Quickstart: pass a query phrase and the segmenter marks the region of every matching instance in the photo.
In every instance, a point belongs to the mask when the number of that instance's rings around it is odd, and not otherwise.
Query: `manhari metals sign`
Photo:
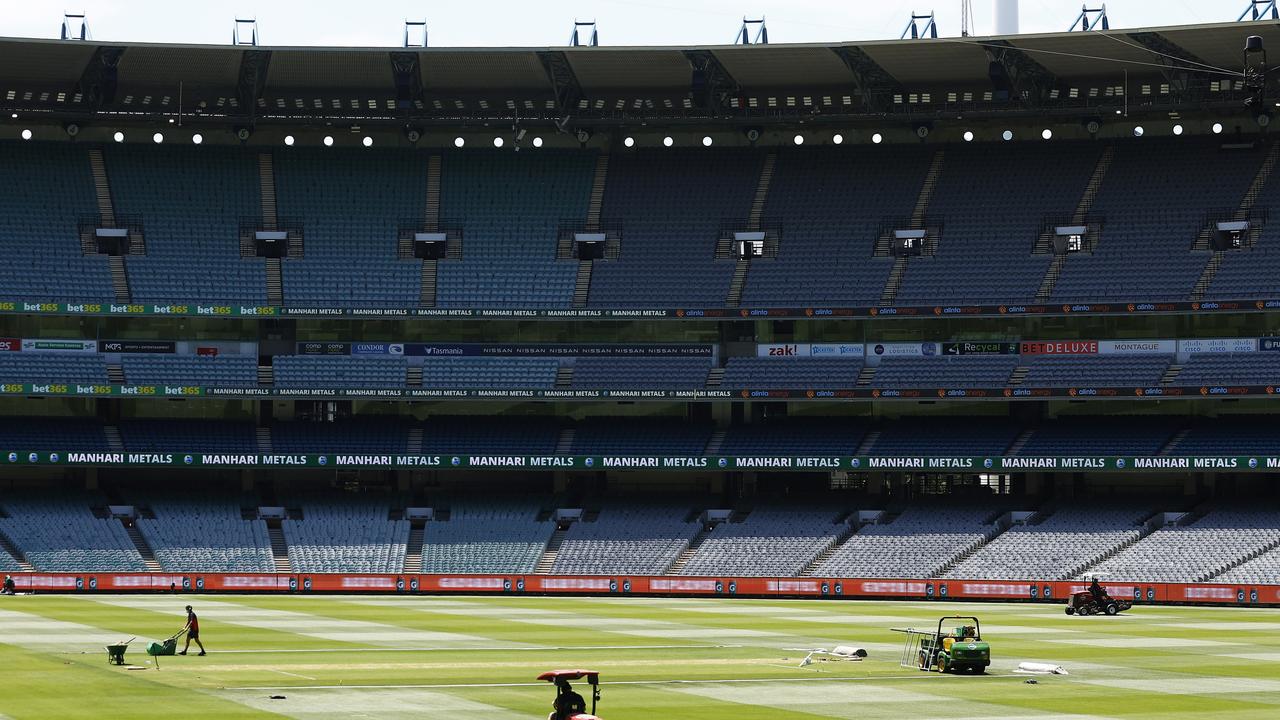
[[[5,450],[0,456],[0,466],[154,466],[232,468],[389,468],[578,471],[706,471],[806,472],[921,472],[944,473],[1128,472],[1280,472],[1280,457],[1206,456],[1107,457],[1091,456],[999,457],[890,456],[737,456],[567,455],[371,454],[230,454],[171,452],[31,451]]]

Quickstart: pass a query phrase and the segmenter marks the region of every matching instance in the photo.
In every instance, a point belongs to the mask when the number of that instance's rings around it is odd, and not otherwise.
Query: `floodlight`
[[[331,147],[334,142],[333,136],[324,136],[322,143],[327,147]]]
[[[1214,134],[1220,134],[1223,130],[1223,125],[1220,123],[1214,123],[1211,129]]]
[[[202,143],[203,139],[202,135],[199,133],[194,133],[191,139],[193,144],[198,145]]]
[[[872,135],[871,139],[874,144],[880,144],[883,139],[882,135],[880,133],[876,133]]]
[[[1183,126],[1179,124],[1175,124],[1172,129],[1173,134],[1176,136],[1182,135],[1183,131]]]
[[[292,146],[295,141],[294,137],[291,135],[286,135],[284,139],[284,144],[287,146]]]
[[[666,147],[671,147],[674,142],[673,138],[670,136],[666,136],[663,140],[663,145]]]
[[[964,141],[968,142],[972,142],[975,137],[973,131],[965,131],[963,135]]]
[[[832,137],[832,142],[837,145],[842,144],[843,140],[843,136],[838,133]]]
[[[23,129],[21,132],[21,136],[23,140],[30,140],[33,135],[32,131],[29,129]]]
[[[496,148],[500,148],[503,146],[504,142],[503,138],[499,137],[493,137],[493,146]]]
[[[1044,140],[1049,140],[1053,137],[1053,133],[1051,129],[1046,128],[1042,131],[1041,135]]]
[[[363,147],[371,147],[374,143],[372,136],[364,136],[362,140]]]
[[[462,148],[465,144],[465,140],[460,136],[454,138],[454,146],[457,148]]]
[[[120,131],[116,131],[113,135],[114,141],[118,143],[122,143],[125,138],[124,133]]]
[[[540,148],[543,144],[543,139],[539,136],[535,136],[532,143],[535,148]]]
[[[1143,126],[1134,126],[1133,133],[1135,137],[1142,137],[1145,132]]]
[[[1006,141],[1011,141],[1014,136],[1013,131],[1006,129],[1002,134],[1002,138]]]
[[[627,136],[623,142],[624,146],[630,148],[634,146],[635,142],[633,137]]]
[[[164,138],[163,134],[159,132],[154,133],[152,138],[154,143],[159,144],[163,142]]]
[[[706,147],[710,147],[713,143],[713,139],[709,136],[704,136],[702,140],[702,144]]]

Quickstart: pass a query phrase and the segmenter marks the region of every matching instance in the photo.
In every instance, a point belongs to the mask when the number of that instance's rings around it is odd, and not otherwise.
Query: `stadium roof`
[[[1098,32],[820,44],[693,47],[403,48],[339,48],[175,45],[0,38],[0,106],[5,112],[44,113],[59,119],[85,119],[101,113],[147,116],[200,115],[239,122],[304,121],[462,122],[519,117],[524,121],[621,122],[726,119],[760,122],[876,116],[923,118],[966,114],[1100,113],[1127,101],[1128,110],[1162,112],[1238,105],[1246,93],[1240,74],[1245,37],[1256,34],[1280,48],[1280,23],[1253,22]]]

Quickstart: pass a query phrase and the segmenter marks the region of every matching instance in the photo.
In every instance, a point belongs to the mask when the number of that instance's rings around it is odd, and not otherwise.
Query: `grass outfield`
[[[1121,617],[1067,617],[1062,605],[620,598],[458,597],[39,595],[0,599],[0,719],[96,718],[255,717],[454,718],[545,719],[553,690],[533,677],[551,668],[588,667],[602,671],[603,695],[599,713],[606,720],[700,719],[795,720],[806,718],[1264,718],[1280,713],[1280,609],[1140,607]],[[977,614],[992,648],[993,666],[986,677],[947,676],[899,667],[900,637],[890,627],[934,625],[941,614]],[[143,664],[146,639],[166,637],[182,626],[188,601],[198,612],[209,655],[165,658],[141,671],[107,665],[104,643],[137,635],[126,659]],[[820,662],[801,669],[799,649],[838,644],[863,645],[871,655],[863,662]],[[1039,677],[1036,685],[1011,672],[1020,660],[1063,664],[1071,675]]]

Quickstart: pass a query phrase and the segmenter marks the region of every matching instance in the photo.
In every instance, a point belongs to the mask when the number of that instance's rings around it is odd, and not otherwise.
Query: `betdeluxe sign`
[[[1019,346],[1019,352],[1023,355],[1094,355],[1099,353],[1099,342],[1095,340],[1078,340],[1076,341],[1022,341]]]

